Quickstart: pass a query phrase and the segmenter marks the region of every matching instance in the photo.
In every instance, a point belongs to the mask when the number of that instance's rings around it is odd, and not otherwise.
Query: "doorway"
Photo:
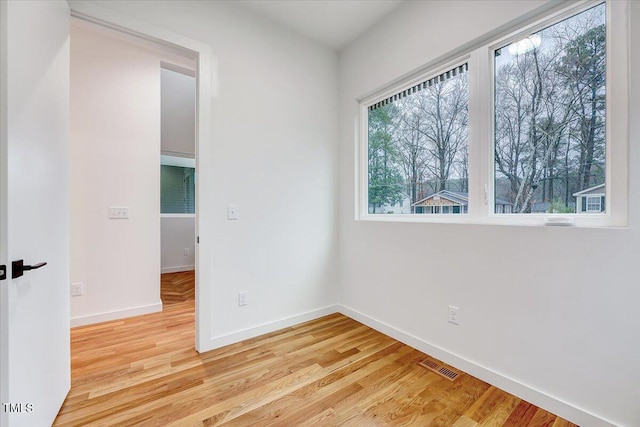
[[[193,305],[195,298],[195,224],[196,220],[195,209],[196,204],[195,131],[196,80],[194,71],[168,62],[162,62],[160,71],[161,77],[161,132],[160,187],[161,198],[160,209],[161,231],[161,276],[160,295],[164,308],[173,304],[189,303]]]
[[[154,312],[162,310],[160,273],[163,273],[161,234],[163,219],[160,214],[162,155],[179,155],[190,162],[194,172],[197,161],[196,137],[199,133],[196,103],[196,71],[198,67],[198,56],[193,52],[130,34],[96,21],[75,17],[71,26],[71,142],[70,146],[71,210],[71,325],[77,326]],[[193,86],[190,125],[190,148],[186,150],[166,149],[160,145],[161,130],[161,82],[164,71],[190,77]],[[196,237],[198,211],[196,205],[197,183],[192,172],[183,178],[183,195],[191,205],[189,212],[176,213],[189,223],[186,234],[182,232],[180,253],[187,261],[173,267],[173,272],[190,270],[190,295],[195,299],[196,266],[198,257]]]

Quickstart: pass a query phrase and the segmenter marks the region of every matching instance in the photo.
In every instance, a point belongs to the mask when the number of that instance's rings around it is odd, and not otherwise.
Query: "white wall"
[[[640,126],[637,120],[632,124],[630,146],[630,206],[629,229],[587,229],[405,223],[355,222],[354,199],[354,130],[359,116],[355,99],[543,4],[539,1],[407,2],[385,21],[342,52],[340,64],[340,207],[341,301],[349,313],[494,383],[585,425],[600,425],[603,421],[590,417],[586,412],[625,426],[640,426],[640,296],[638,255],[640,251]],[[632,4],[632,77],[640,71],[638,47],[640,20],[640,4]],[[640,115],[640,87],[636,79],[632,79],[630,118]],[[461,307],[461,326],[448,325],[446,316],[449,303]]]
[[[70,135],[71,283],[84,283],[84,295],[71,297],[72,326],[160,310],[160,194],[159,190],[160,122],[160,61],[168,57],[163,54],[129,42],[104,30],[99,31],[76,21],[71,27],[71,99]],[[110,206],[129,207],[130,218],[116,220],[107,218]]]
[[[179,216],[167,216],[165,215],[161,217],[161,273],[195,270],[195,219],[193,216],[189,217]],[[185,256],[185,249],[189,252]]]
[[[213,144],[213,156],[199,158],[199,176],[213,176],[206,184],[212,189],[204,195],[215,208],[215,216],[201,218],[213,232],[199,237],[213,241],[213,257],[197,267],[211,272],[211,312],[200,314],[211,319],[211,343],[219,345],[324,312],[324,308],[337,303],[336,213],[337,55],[229,2],[167,1],[150,3],[145,1],[106,1],[99,5],[211,45],[217,63],[216,96],[212,101],[212,139],[199,144]],[[240,220],[227,221],[227,204],[237,204],[240,209]],[[239,291],[249,291],[249,305],[238,308],[237,297]]]
[[[195,77],[171,70],[162,68],[161,73],[161,149],[164,154],[188,155],[192,158],[195,154],[195,124],[196,82]]]

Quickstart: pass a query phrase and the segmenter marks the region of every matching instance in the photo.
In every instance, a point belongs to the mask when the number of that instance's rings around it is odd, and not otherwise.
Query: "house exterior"
[[[378,214],[411,214],[411,200],[409,196],[405,195],[400,201],[394,204],[386,204],[381,206],[371,207],[369,209],[369,213]]]
[[[446,190],[442,190],[424,198],[410,205],[413,207],[416,214],[459,214],[468,212],[468,197],[467,193],[459,193]]]
[[[413,207],[416,214],[463,214],[468,212],[468,193],[456,192],[447,190],[443,190],[424,198],[410,205]],[[512,213],[512,204],[502,200],[496,200],[496,213]]]
[[[495,213],[500,214],[504,213],[508,214],[513,213],[513,204],[509,202],[500,199],[496,199],[495,204]]]
[[[576,213],[601,213],[605,211],[605,183],[597,185],[575,193],[571,196],[576,197]]]

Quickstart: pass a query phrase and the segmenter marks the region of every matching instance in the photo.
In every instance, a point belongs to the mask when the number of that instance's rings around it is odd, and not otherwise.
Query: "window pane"
[[[587,212],[591,212],[593,213],[600,212],[602,211],[601,206],[601,196],[588,196],[587,199],[586,204]]]
[[[465,64],[438,77],[428,80],[417,86],[369,108],[368,123],[368,214],[399,214],[466,213],[468,198],[468,86]]]
[[[495,51],[495,213],[576,213],[576,203],[581,197],[575,193],[586,192],[605,183],[605,5],[601,4]]]
[[[187,214],[191,214],[195,213],[195,169],[187,167],[161,165],[161,213]]]

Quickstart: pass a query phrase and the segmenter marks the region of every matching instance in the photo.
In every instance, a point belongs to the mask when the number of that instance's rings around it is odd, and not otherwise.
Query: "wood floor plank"
[[[515,426],[571,426],[575,425],[464,373],[452,382],[418,365],[424,354],[340,314],[334,314],[201,354],[194,351],[194,272],[162,274],[161,294],[164,312],[71,329],[72,388],[55,422],[54,426],[284,426],[412,426],[473,427],[494,425]]]
[[[477,422],[465,416],[461,416],[453,425],[452,423],[452,427],[475,427],[477,426]]]
[[[524,401],[520,401],[516,408],[512,412],[509,417],[504,424],[505,427],[516,427],[529,425],[531,421],[535,415],[538,408],[534,405],[528,402]]]

